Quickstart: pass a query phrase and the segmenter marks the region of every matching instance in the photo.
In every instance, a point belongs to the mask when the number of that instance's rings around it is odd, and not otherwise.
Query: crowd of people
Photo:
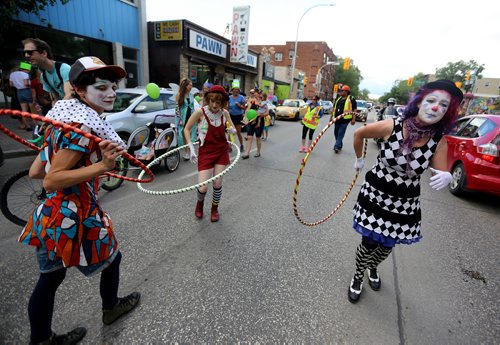
[[[11,82],[23,110],[44,114],[48,117],[92,133],[103,139],[98,145],[80,135],[51,126],[46,129],[42,150],[31,165],[30,178],[42,179],[48,197],[31,215],[19,238],[19,242],[35,247],[40,276],[29,300],[28,310],[32,343],[76,343],[85,336],[85,328],[79,327],[64,335],[55,335],[51,325],[56,291],[65,278],[68,267],[75,267],[86,276],[100,275],[100,294],[102,301],[102,320],[105,325],[111,324],[138,305],[141,293],[135,292],[121,298],[117,296],[121,255],[110,218],[100,205],[97,196],[98,176],[114,167],[115,159],[125,152],[126,146],[109,123],[99,115],[112,109],[116,96],[117,83],[126,76],[125,69],[116,65],[107,65],[96,57],[88,56],[80,58],[71,66],[54,61],[48,44],[38,39],[29,38],[23,41],[24,56],[31,65],[23,65],[11,75]],[[431,187],[438,190],[444,188],[452,178],[446,170],[446,143],[442,138],[450,129],[456,117],[463,94],[451,81],[439,80],[424,85],[407,106],[402,117],[385,119],[354,130],[355,170],[363,170],[362,145],[366,138],[383,138],[379,155],[374,166],[367,172],[355,205],[353,228],[363,237],[355,253],[355,271],[348,289],[348,300],[354,304],[360,299],[365,270],[368,271],[369,285],[374,290],[380,290],[381,280],[377,268],[389,255],[396,243],[413,244],[421,239],[421,218],[419,201],[421,177],[425,169],[432,168]],[[197,164],[200,183],[224,171],[230,162],[228,138],[232,136],[242,152],[242,159],[248,159],[255,139],[256,145],[256,158],[261,156],[263,142],[269,139],[270,118],[266,93],[258,89],[251,89],[248,96],[242,95],[238,84],[228,91],[221,86],[205,83],[200,95],[193,96],[191,79],[183,78],[176,99],[178,117],[179,145],[187,145],[183,158]],[[330,118],[336,117],[333,150],[337,153],[342,150],[344,137],[349,124],[354,124],[356,103],[350,94],[349,86],[343,85]],[[309,152],[316,128],[323,113],[318,96],[314,96],[303,119],[300,152]],[[210,219],[214,223],[220,219],[219,206],[222,196],[223,178],[219,177],[213,183]],[[196,190],[195,217],[203,218],[205,197],[209,189],[206,185]],[[45,96],[44,110],[36,106],[39,93]],[[28,129],[32,125],[21,118],[20,127]],[[246,126],[246,137],[242,136],[242,126]]]

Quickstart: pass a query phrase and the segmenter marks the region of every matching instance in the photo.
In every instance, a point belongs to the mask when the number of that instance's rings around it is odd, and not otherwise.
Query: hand
[[[445,187],[450,183],[452,179],[452,175],[448,172],[446,171],[442,171],[431,168],[430,169],[433,175],[430,178],[431,181],[430,184],[431,187],[436,190],[440,190]]]
[[[356,158],[356,160],[354,166],[355,170],[359,172],[360,171],[363,169],[364,165],[364,159],[362,158]]]
[[[115,167],[115,159],[127,151],[117,144],[112,142],[108,140],[104,140],[99,143],[100,148],[102,157],[102,162],[107,172]]]
[[[194,147],[193,143],[189,143],[190,155],[190,160],[193,164],[197,164],[198,160],[198,158],[195,150]]]

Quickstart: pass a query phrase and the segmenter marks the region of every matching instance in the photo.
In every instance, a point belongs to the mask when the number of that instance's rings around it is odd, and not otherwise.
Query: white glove
[[[198,159],[193,143],[189,143],[190,155],[190,160],[193,164],[197,164],[198,160]]]
[[[356,158],[356,160],[354,166],[355,170],[357,171],[361,171],[363,169],[364,165],[364,159],[362,158]]]
[[[452,175],[448,172],[446,171],[442,171],[431,168],[430,169],[433,175],[430,178],[431,181],[430,184],[431,187],[436,190],[440,190],[445,187],[450,183],[452,179]]]
[[[236,130],[235,128],[231,126],[231,127],[228,128],[227,131],[229,134],[236,134]]]

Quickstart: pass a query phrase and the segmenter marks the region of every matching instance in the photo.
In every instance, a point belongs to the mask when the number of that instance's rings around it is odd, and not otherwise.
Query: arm
[[[434,190],[439,190],[445,187],[450,183],[452,179],[452,175],[447,171],[447,143],[445,138],[443,137],[440,141],[433,156],[431,160],[431,168],[430,168],[432,176],[430,178],[430,185]]]
[[[356,120],[356,115],[355,115],[357,108],[357,103],[355,99],[351,96],[351,100],[353,115],[350,124],[353,125],[355,124]]]
[[[362,155],[363,140],[367,138],[382,138],[387,139],[391,134],[393,130],[394,122],[391,118],[387,120],[377,122],[358,128],[354,131],[354,139],[353,144],[357,159],[358,157],[359,159]]]
[[[234,123],[233,123],[230,115],[229,112],[225,111],[224,110],[224,115],[227,122],[229,122],[230,126],[230,128],[233,128],[234,130],[235,126]]]
[[[29,172],[29,177],[33,179],[43,179],[46,175],[45,171],[44,166],[41,160],[41,154],[39,153],[35,159],[30,167]]]
[[[64,92],[65,94],[63,99],[66,100],[71,99],[72,97],[73,88],[72,87],[69,81],[66,81],[64,84]]]
[[[63,149],[57,152],[52,160],[50,168],[44,179],[43,184],[44,188],[49,192],[69,187],[85,181],[91,178],[102,174],[115,166],[115,159],[126,151],[118,145],[106,140],[99,143],[102,155],[102,160],[88,166],[78,169],[73,169],[84,153],[67,149]]]

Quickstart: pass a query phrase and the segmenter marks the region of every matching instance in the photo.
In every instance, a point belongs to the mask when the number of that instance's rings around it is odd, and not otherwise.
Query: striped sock
[[[392,248],[379,245],[375,250],[372,255],[370,265],[367,267],[370,269],[376,268],[377,266],[387,258],[392,251]]]
[[[199,189],[197,187],[196,191],[197,189],[197,200],[200,201],[204,201],[206,193],[205,191],[205,193],[201,193]]]
[[[358,247],[356,253],[356,268],[354,276],[354,279],[362,281],[364,277],[364,273],[367,267],[371,264],[372,264],[372,255],[375,250],[376,249],[371,249],[365,246],[364,246],[362,242]]]
[[[222,186],[219,188],[213,188],[213,197],[212,204],[214,205],[218,205],[220,201],[222,192]]]

